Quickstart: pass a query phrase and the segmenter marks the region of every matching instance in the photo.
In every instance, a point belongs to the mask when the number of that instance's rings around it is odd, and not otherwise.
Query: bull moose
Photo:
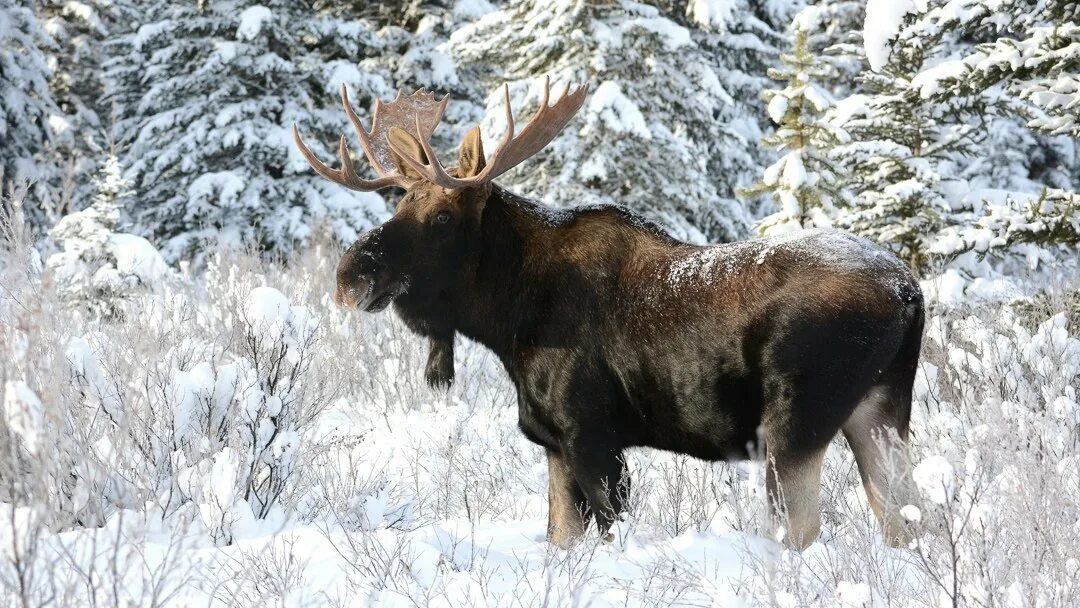
[[[507,87],[505,94],[507,130],[490,158],[485,157],[479,126],[464,135],[456,168],[445,168],[429,142],[449,100],[421,90],[388,103],[376,102],[371,131],[365,129],[342,86],[341,100],[376,177],[366,180],[356,173],[344,135],[339,143],[340,169],[329,168],[305,145],[294,125],[295,144],[317,173],[345,187],[366,192],[395,185],[406,190],[391,219],[362,236],[344,252],[337,269],[336,303],[374,313],[392,305],[409,328],[432,342],[426,377],[433,384],[449,384],[453,376],[453,341],[457,333],[483,344],[499,358],[517,390],[520,430],[546,450],[549,473],[549,541],[563,545],[585,534],[590,515],[604,536],[624,505],[624,449],[644,445],[715,461],[765,455],[770,511],[786,522],[784,543],[803,549],[820,531],[819,494],[823,454],[837,432],[842,432],[853,450],[869,501],[890,544],[904,543],[910,533],[892,496],[909,476],[902,453],[908,432],[912,393],[924,322],[923,299],[917,283],[901,260],[863,239],[841,232],[821,231],[714,246],[696,246],[676,240],[658,226],[618,206],[598,205],[558,210],[511,193],[492,181],[542,149],[565,127],[585,101],[586,87],[570,88],[549,105],[550,82],[545,82],[543,98],[535,117],[516,134]],[[882,449],[878,436],[891,438],[893,449]]]

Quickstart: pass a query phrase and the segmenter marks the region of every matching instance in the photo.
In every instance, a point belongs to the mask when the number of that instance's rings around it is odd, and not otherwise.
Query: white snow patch
[[[906,521],[918,523],[922,518],[922,514],[920,509],[914,505],[908,504],[900,509],[900,514]]]
[[[473,20],[483,16],[494,11],[496,7],[486,0],[459,0],[454,4],[453,13],[456,18],[460,20]]]
[[[124,233],[114,233],[109,236],[109,249],[116,261],[116,270],[122,274],[136,276],[146,285],[162,280],[170,274],[170,268],[156,248],[146,239],[135,235]]]
[[[887,64],[891,52],[890,43],[898,34],[904,17],[915,9],[919,3],[925,5],[925,0],[878,0],[867,0],[863,36],[867,59],[872,70],[879,71]]]
[[[912,470],[912,477],[919,489],[926,498],[937,504],[944,504],[951,499],[955,486],[955,479],[954,468],[946,458],[942,456],[934,455],[924,459]]]
[[[720,30],[725,29],[732,19],[736,5],[735,0],[691,0],[686,10],[689,17],[695,22],[705,27]]]
[[[254,5],[244,10],[239,17],[239,23],[237,29],[237,37],[242,40],[252,40],[260,34],[265,23],[269,20],[273,18],[273,13],[269,8],[259,5]]]
[[[660,17],[654,18],[643,18],[635,20],[631,22],[658,35],[662,40],[665,46],[669,50],[673,50],[691,44],[692,40],[689,30],[679,25],[668,19]]]
[[[787,112],[789,104],[789,99],[785,96],[781,94],[775,94],[768,103],[767,110],[770,117],[776,124],[781,124]]]
[[[967,67],[962,59],[943,62],[919,73],[912,78],[911,84],[919,90],[922,98],[927,99],[941,91],[941,83],[946,80],[960,78],[967,72]]]
[[[23,381],[6,381],[4,385],[3,406],[2,414],[5,425],[16,435],[22,438],[23,444],[30,454],[36,454],[39,446],[39,440],[42,434],[44,425],[44,412],[41,401],[30,387]]]
[[[597,116],[608,128],[617,133],[629,133],[647,140],[652,139],[652,133],[648,127],[644,116],[635,103],[623,93],[618,83],[609,80],[601,83],[592,94],[589,103],[589,111]]]
[[[872,591],[869,585],[865,583],[854,583],[846,581],[842,581],[837,584],[836,591],[836,597],[838,601],[838,605],[847,608],[869,608],[872,604]]]

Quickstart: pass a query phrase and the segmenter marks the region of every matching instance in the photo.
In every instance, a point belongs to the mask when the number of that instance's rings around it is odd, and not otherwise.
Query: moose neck
[[[485,345],[493,351],[509,369],[516,334],[529,322],[536,308],[532,301],[535,282],[531,279],[528,261],[541,251],[554,227],[543,219],[543,207],[493,184],[482,215],[478,254],[469,270],[457,307],[458,332]]]

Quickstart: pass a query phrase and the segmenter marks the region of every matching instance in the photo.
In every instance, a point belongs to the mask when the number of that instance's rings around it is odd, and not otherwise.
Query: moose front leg
[[[589,513],[587,500],[576,480],[567,458],[556,450],[547,449],[549,476],[549,512],[547,536],[549,542],[566,549],[571,543],[584,535],[587,520]]]
[[[565,450],[575,478],[587,500],[601,537],[610,541],[609,529],[623,510],[623,500],[629,486],[627,472],[621,449],[616,444],[602,437],[582,436],[568,443]]]
[[[453,346],[453,334],[449,338],[443,337],[432,337],[429,341],[430,350],[425,371],[426,380],[431,388],[439,390],[448,390],[453,383],[454,375]]]

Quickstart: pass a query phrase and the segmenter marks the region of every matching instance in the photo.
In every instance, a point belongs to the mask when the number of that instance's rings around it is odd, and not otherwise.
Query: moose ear
[[[394,162],[400,174],[411,180],[418,180],[423,177],[408,163],[403,160],[395,148],[399,149],[413,158],[425,164],[429,162],[423,149],[418,140],[405,130],[395,127],[388,130],[387,139],[393,144],[390,148]]]
[[[458,167],[459,173],[458,177],[462,179],[477,176],[486,165],[480,128],[478,126],[469,130],[465,135],[460,146]]]

